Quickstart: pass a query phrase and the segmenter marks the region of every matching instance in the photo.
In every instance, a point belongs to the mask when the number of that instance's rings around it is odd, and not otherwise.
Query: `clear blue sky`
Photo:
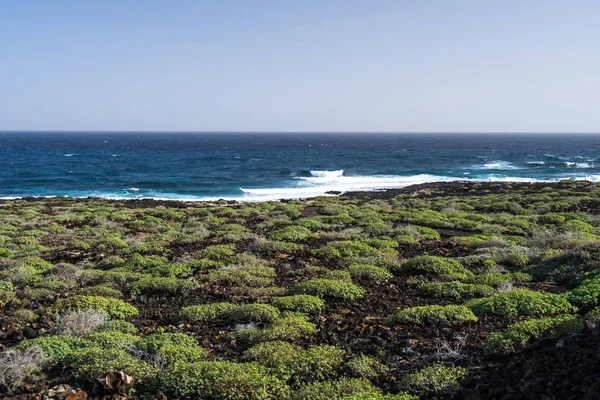
[[[198,0],[130,1],[0,0],[0,130],[180,130],[203,131],[477,131],[600,132],[600,2],[592,0],[462,0]]]

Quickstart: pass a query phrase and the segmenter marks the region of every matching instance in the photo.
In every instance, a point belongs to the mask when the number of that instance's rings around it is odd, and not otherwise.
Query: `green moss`
[[[487,354],[496,353],[510,353],[518,350],[524,347],[531,339],[554,339],[577,330],[583,328],[583,323],[578,316],[570,315],[539,319],[531,319],[515,323],[509,326],[505,331],[491,334],[482,346],[482,350]]]
[[[464,306],[456,305],[438,306],[440,305],[432,305],[428,306],[420,306],[404,309],[392,315],[388,318],[388,322],[393,324],[398,323],[403,324],[408,323],[423,324],[428,320],[436,320],[445,319],[449,321],[477,321],[477,318],[470,309]]]
[[[465,305],[477,314],[490,314],[514,316],[521,315],[548,315],[560,313],[570,313],[578,310],[568,302],[565,296],[547,293],[536,292],[525,289],[515,289],[515,290],[499,293],[493,296],[481,299],[475,299],[470,301]]]

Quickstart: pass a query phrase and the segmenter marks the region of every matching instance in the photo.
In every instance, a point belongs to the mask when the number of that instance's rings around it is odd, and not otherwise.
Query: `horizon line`
[[[246,131],[242,130],[225,130],[221,131],[185,130],[79,130],[75,129],[61,130],[57,129],[45,130],[4,130],[0,129],[0,134],[9,133],[94,133],[100,134],[127,133],[154,134],[159,133],[169,134],[173,133],[178,134],[518,134],[539,134],[543,135],[550,134],[564,134],[600,134],[600,131],[520,131],[325,131],[287,131],[269,130],[265,131],[251,130]]]

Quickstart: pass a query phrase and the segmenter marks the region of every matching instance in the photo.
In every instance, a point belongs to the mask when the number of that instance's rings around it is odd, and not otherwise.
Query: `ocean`
[[[459,134],[452,133],[420,134],[283,133],[150,133],[0,132],[0,197],[55,196],[125,198],[150,198],[192,200],[212,200],[220,198],[245,201],[255,201],[316,196],[330,191],[371,190],[402,187],[426,182],[466,180],[501,181],[554,181],[562,179],[600,180],[600,135],[582,134]]]

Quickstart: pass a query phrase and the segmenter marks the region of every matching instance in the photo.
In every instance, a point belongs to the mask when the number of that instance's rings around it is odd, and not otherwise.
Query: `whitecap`
[[[70,157],[78,155],[77,153],[67,153],[69,154],[64,154],[65,157]]]
[[[575,164],[576,168],[593,168],[594,166],[588,163],[577,163]]]
[[[326,178],[335,178],[343,176],[344,172],[344,170],[336,170],[332,171],[324,170],[311,170],[309,171],[313,177]]]
[[[543,161],[528,161],[527,164],[532,165],[543,165],[546,163]]]
[[[486,170],[494,169],[499,170],[516,170],[521,168],[517,166],[516,166],[509,162],[505,161],[497,160],[499,161],[489,161],[482,165],[476,165],[472,167],[473,169]]]

